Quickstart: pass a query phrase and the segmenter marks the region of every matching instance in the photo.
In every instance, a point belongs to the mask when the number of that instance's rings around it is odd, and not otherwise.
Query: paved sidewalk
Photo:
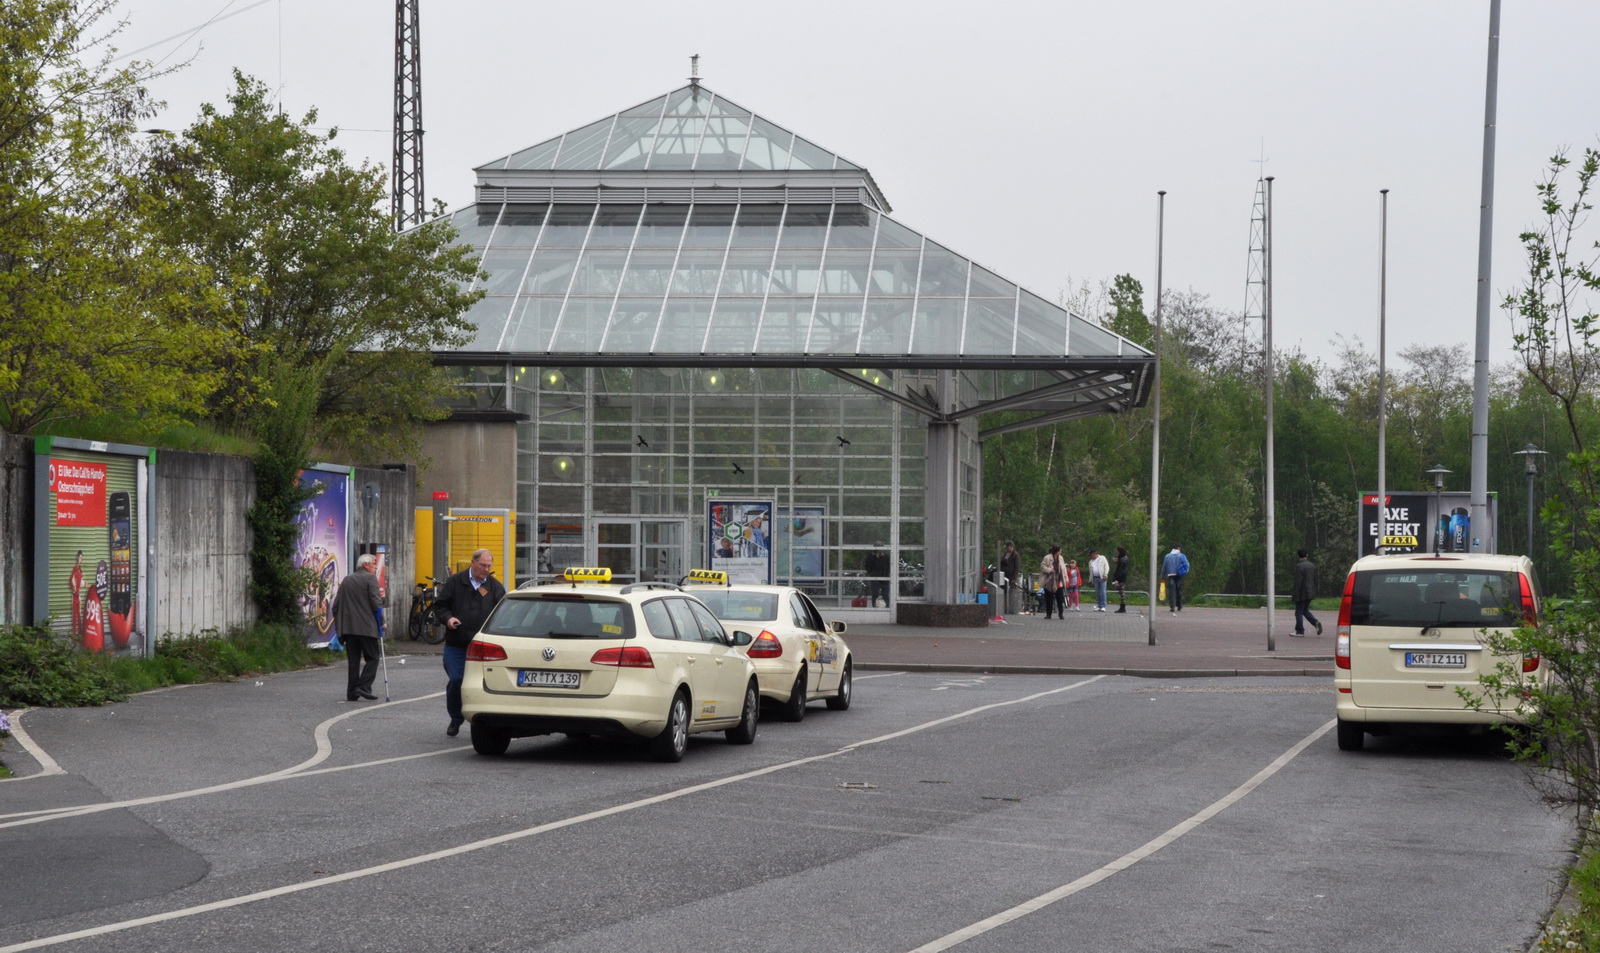
[[[1293,637],[1293,612],[1281,609],[1274,618],[1274,651],[1268,651],[1266,609],[1187,608],[1177,615],[1158,609],[1155,620],[1155,645],[1149,644],[1149,627],[1144,607],[1130,607],[1126,614],[1095,612],[1090,606],[1061,620],[1019,614],[981,628],[928,628],[889,624],[850,624],[845,636],[860,668],[971,672],[1063,674],[1122,674],[1147,677],[1291,675],[1332,675],[1334,634],[1332,613],[1323,613],[1324,636]],[[439,654],[440,647],[404,640],[388,643],[393,654]]]

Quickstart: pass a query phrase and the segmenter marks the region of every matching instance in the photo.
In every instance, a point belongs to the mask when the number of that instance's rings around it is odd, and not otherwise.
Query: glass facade
[[[849,607],[864,601],[863,556],[879,543],[892,548],[891,590],[901,599],[952,601],[972,593],[981,561],[981,414],[1002,409],[1041,423],[1142,404],[1152,360],[1148,352],[898,223],[867,171],[696,84],[479,167],[478,202],[451,215],[452,224],[481,254],[483,296],[467,315],[475,330],[471,343],[438,359],[459,369],[459,420],[481,411],[517,414],[516,493],[520,576],[603,558],[620,578],[676,579],[708,558],[707,511],[719,499],[772,501],[780,530],[772,536],[779,578],[804,584],[824,604]]]

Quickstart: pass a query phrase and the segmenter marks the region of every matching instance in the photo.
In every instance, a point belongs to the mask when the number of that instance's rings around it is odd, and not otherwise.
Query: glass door
[[[643,520],[640,525],[642,546],[639,565],[642,580],[678,583],[687,572],[685,546],[687,531],[686,523],[681,520]]]
[[[594,523],[595,529],[595,566],[609,568],[614,582],[626,584],[639,581],[639,520],[596,519]]]

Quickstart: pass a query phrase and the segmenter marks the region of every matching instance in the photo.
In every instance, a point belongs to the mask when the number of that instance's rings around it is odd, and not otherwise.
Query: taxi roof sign
[[[686,579],[690,581],[723,584],[728,582],[728,573],[720,570],[690,569],[687,574]]]
[[[1406,535],[1391,535],[1382,537],[1379,545],[1386,547],[1415,547],[1419,545],[1417,537]]]
[[[563,574],[563,579],[574,582],[585,581],[610,582],[612,576],[611,569],[603,567],[568,567]]]

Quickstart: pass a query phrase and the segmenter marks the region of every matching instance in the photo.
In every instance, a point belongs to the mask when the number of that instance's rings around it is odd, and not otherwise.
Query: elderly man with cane
[[[356,571],[349,574],[341,581],[334,602],[335,624],[348,659],[347,701],[376,700],[372,690],[382,654],[382,647],[384,610],[381,601],[379,582],[371,568],[378,557],[369,553],[358,557]],[[387,701],[387,681],[385,677]]]

